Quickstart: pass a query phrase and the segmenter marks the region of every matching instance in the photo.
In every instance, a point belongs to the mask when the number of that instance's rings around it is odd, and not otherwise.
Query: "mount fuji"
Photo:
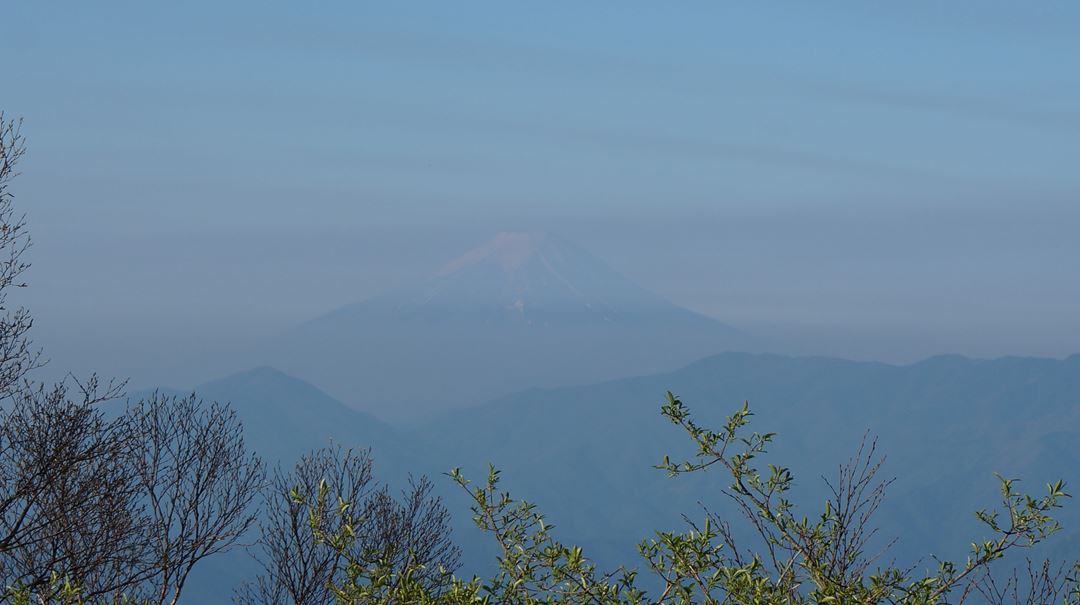
[[[458,257],[424,280],[359,303],[344,306],[286,332],[261,352],[260,360],[317,385],[344,402],[393,422],[407,422],[528,388],[573,385],[670,370],[712,353],[755,349],[752,338],[716,320],[678,306],[628,280],[574,244],[551,234],[506,232]]]

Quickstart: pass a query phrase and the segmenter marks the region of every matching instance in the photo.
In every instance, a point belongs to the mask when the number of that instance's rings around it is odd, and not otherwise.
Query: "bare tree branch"
[[[141,437],[135,465],[147,512],[154,556],[151,564],[155,569],[153,603],[176,605],[191,571],[202,559],[232,548],[255,522],[256,513],[252,504],[262,486],[264,472],[262,462],[246,449],[240,423],[230,407],[217,403],[205,404],[194,396],[176,397],[155,393],[128,409],[133,428]]]
[[[432,483],[425,478],[412,482],[398,500],[387,486],[376,489],[372,478],[372,462],[368,451],[343,450],[338,447],[318,449],[303,457],[290,474],[277,470],[264,495],[266,511],[257,557],[265,572],[237,593],[235,600],[239,605],[327,605],[336,601],[330,586],[343,584],[348,564],[377,566],[392,577],[408,569],[412,579],[436,593],[458,564],[459,552],[450,539],[449,515],[439,499],[432,495]]]

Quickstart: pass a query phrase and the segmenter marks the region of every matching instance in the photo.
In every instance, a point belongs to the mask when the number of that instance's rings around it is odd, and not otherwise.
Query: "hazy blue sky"
[[[792,349],[899,361],[937,352],[1064,355],[1080,348],[1080,2],[742,3],[702,2],[275,2],[95,3],[11,1],[0,7],[0,108],[23,117],[30,147],[16,191],[37,238],[26,301],[36,310],[42,340],[63,364],[137,373],[302,320],[417,277],[502,229],[554,230],[584,246],[636,281],[682,304],[751,330],[797,338]]]

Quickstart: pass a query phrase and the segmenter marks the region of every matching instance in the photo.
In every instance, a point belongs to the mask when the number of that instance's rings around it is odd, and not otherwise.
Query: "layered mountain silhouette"
[[[525,388],[578,384],[672,369],[708,354],[754,347],[752,339],[721,322],[680,307],[626,279],[577,246],[554,235],[542,233],[503,233],[447,264],[426,279],[363,302],[342,307],[290,331],[260,352],[259,362],[273,365],[320,386],[342,401],[393,421],[410,421],[440,410],[461,408]]]
[[[259,367],[197,386],[195,391],[202,399],[228,402],[243,422],[249,447],[258,454],[270,460],[292,462],[315,447],[338,445],[345,447],[370,448],[381,457],[402,465],[410,461],[409,452],[401,449],[402,441],[396,430],[371,415],[350,408],[310,384],[269,367]]]
[[[1080,354],[1064,360],[1024,358],[979,360],[947,355],[904,366],[814,357],[727,353],[701,359],[676,371],[566,388],[527,390],[449,414],[408,430],[395,430],[363,412],[348,407],[309,384],[266,367],[199,386],[200,396],[233,401],[250,442],[270,464],[291,465],[301,451],[335,442],[345,447],[373,447],[377,478],[395,484],[414,472],[432,476],[455,520],[455,541],[465,549],[465,575],[488,572],[496,554],[492,540],[473,527],[467,498],[440,474],[456,466],[475,479],[485,475],[489,461],[503,470],[504,486],[517,496],[537,503],[557,527],[557,536],[581,545],[605,567],[637,563],[635,544],[657,530],[684,529],[683,514],[700,521],[703,504],[740,527],[738,512],[723,493],[731,478],[714,471],[671,480],[653,467],[666,453],[677,459],[695,455],[686,435],[659,416],[665,390],[678,392],[700,421],[714,428],[746,398],[755,414],[750,430],[778,432],[776,442],[761,462],[789,466],[796,475],[795,501],[808,507],[799,511],[813,517],[826,496],[823,478],[835,479],[837,467],[856,451],[865,431],[877,439],[878,452],[887,456],[880,478],[896,478],[875,518],[882,531],[876,547],[900,538],[886,556],[902,564],[934,566],[929,554],[963,560],[971,541],[988,537],[971,512],[994,505],[999,496],[994,472],[1024,480],[1017,486],[1038,495],[1046,482],[1062,478],[1074,486],[1080,477]],[[227,590],[253,568],[240,550],[202,570],[194,591],[208,603],[227,602]],[[1053,555],[1064,560],[1078,557],[1080,512],[1071,500],[1057,513],[1066,529],[1031,556]]]
[[[747,399],[754,414],[750,430],[779,433],[768,455],[760,462],[789,466],[797,477],[795,500],[810,506],[802,514],[817,515],[826,496],[824,478],[835,481],[838,467],[856,452],[864,435],[877,442],[878,453],[887,458],[879,478],[895,480],[876,519],[882,530],[879,548],[898,538],[888,556],[910,565],[931,554],[964,560],[971,541],[988,535],[972,513],[999,502],[995,473],[1024,480],[1017,485],[1039,496],[1047,482],[1060,478],[1076,486],[1080,473],[1080,354],[1064,360],[1011,357],[985,361],[946,355],[903,366],[817,357],[727,353],[706,358],[673,372],[560,389],[533,389],[447,416],[408,433],[409,437],[472,475],[483,474],[489,462],[499,466],[511,492],[536,503],[562,531],[609,565],[635,560],[635,544],[655,530],[681,528],[683,513],[699,521],[703,504],[739,525],[739,513],[722,493],[731,477],[714,472],[671,479],[653,467],[667,454],[677,461],[694,457],[695,451],[685,434],[658,414],[666,389],[679,394],[701,423],[716,428]],[[1066,530],[1046,545],[1068,561],[1080,556],[1080,511],[1071,500],[1059,514]]]

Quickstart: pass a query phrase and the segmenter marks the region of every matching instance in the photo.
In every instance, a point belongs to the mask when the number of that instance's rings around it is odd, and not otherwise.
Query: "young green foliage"
[[[1030,596],[1021,600],[1017,580],[998,587],[988,567],[1014,549],[1033,546],[1060,529],[1051,514],[1068,495],[1062,482],[1051,483],[1040,498],[1016,492],[1014,480],[1000,478],[1002,499],[1000,509],[976,513],[994,537],[972,544],[972,554],[961,564],[941,561],[935,574],[920,576],[892,565],[874,566],[877,556],[866,549],[876,530],[869,523],[891,481],[875,478],[882,464],[874,442],[864,442],[854,458],[843,466],[820,513],[801,516],[789,496],[795,479],[789,468],[761,462],[776,434],[747,431],[752,413],[745,402],[717,431],[699,425],[680,399],[669,393],[661,415],[685,430],[696,450],[690,459],[674,462],[667,456],[658,467],[673,477],[714,467],[724,469],[729,481],[726,493],[760,541],[760,549],[742,550],[736,545],[731,523],[708,512],[701,524],[690,522],[686,532],[660,532],[638,545],[644,568],[659,580],[659,593],[650,596],[639,584],[638,570],[625,567],[603,572],[577,546],[564,544],[552,535],[552,527],[534,505],[499,489],[500,472],[491,466],[485,483],[476,486],[455,468],[448,476],[470,496],[474,523],[500,545],[497,570],[490,578],[463,580],[446,573],[437,587],[414,579],[431,571],[419,566],[394,567],[379,559],[348,557],[347,581],[331,587],[338,604],[417,603],[424,605],[594,605],[862,604],[933,605],[964,602],[977,594],[989,603],[1004,604],[1008,593],[1015,603],[1080,605],[1077,574],[1031,572]],[[338,534],[320,536],[321,542],[343,553],[349,549],[351,521]],[[339,515],[350,520],[349,506],[340,506]],[[322,526],[321,519],[312,519],[312,527]]]

